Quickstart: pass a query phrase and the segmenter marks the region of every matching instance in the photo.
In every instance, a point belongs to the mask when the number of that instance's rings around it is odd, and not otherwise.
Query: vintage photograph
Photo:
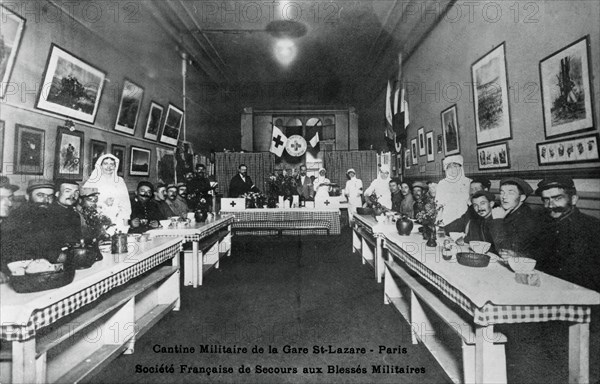
[[[4,6],[0,5],[1,24],[0,43],[0,99],[4,98],[6,89],[9,84],[10,75],[14,65],[25,24],[25,19],[21,17]]]
[[[14,162],[14,173],[17,174],[43,175],[44,167],[45,135],[45,131],[37,128],[16,124],[15,137]]]
[[[176,146],[178,141],[183,117],[183,111],[171,104],[169,104],[162,131],[159,142]]]
[[[175,182],[175,167],[176,169],[175,150],[173,149],[169,149],[158,147],[156,147],[157,156],[157,160],[156,167],[158,180],[166,184],[170,184]]]
[[[589,162],[594,162],[600,160],[598,149],[598,134],[593,134],[572,138],[537,144],[538,161],[539,165],[550,165],[576,163]]]
[[[423,156],[426,155],[426,145],[425,138],[424,127],[422,127],[417,130],[418,134],[419,152],[419,156]]]
[[[88,169],[88,174],[91,174],[95,168],[96,161],[103,155],[108,153],[108,147],[106,142],[92,139],[90,142],[90,148],[89,157],[90,157],[87,169]]]
[[[130,163],[129,174],[133,176],[149,176],[151,154],[150,150],[133,146],[131,146],[130,151]]]
[[[456,105],[454,105],[441,112],[441,119],[442,129],[444,140],[444,152],[446,156],[460,153],[460,148],[459,129],[458,122]]]
[[[509,154],[508,145],[507,143],[503,143],[477,148],[478,163],[479,170],[488,169],[497,169],[510,168]]]
[[[150,105],[150,109],[148,113],[147,121],[145,130],[144,134],[144,138],[156,141],[158,137],[163,111],[163,107],[159,104],[152,101]]]
[[[411,140],[411,149],[412,161],[412,165],[417,165],[418,163],[418,155],[419,151],[417,145],[417,139],[415,138]]]
[[[106,74],[103,72],[56,45],[52,44],[42,82],[43,86],[39,92],[36,108],[90,123],[94,123],[98,109]]]
[[[143,97],[144,89],[138,85],[129,80],[125,79],[118,113],[117,121],[114,130],[133,135],[135,131],[135,128],[139,113]]]
[[[474,110],[477,145],[511,138],[511,131],[508,92],[508,84],[505,53],[505,44],[504,42],[478,60],[471,67],[474,101]]]
[[[84,150],[83,146],[84,140],[84,133],[81,131],[71,131],[69,128],[58,126],[55,154],[54,175],[55,178],[83,179],[83,170]]]
[[[434,152],[434,146],[433,131],[430,131],[426,133],[427,153],[427,161],[430,162],[434,161],[435,157]]]
[[[589,35],[582,38],[541,60],[539,64],[545,131],[546,138],[566,135],[594,128],[593,97],[591,90],[590,64],[588,54],[590,47],[590,40]]]
[[[123,171],[125,168],[125,155],[126,147],[122,145],[114,144],[112,144],[111,149],[111,153],[119,159],[119,164],[117,172],[119,176],[123,176]]]

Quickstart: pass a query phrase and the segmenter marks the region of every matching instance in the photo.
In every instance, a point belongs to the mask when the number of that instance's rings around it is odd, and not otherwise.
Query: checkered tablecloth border
[[[74,312],[84,306],[96,300],[102,295],[119,286],[176,256],[181,251],[181,243],[171,246],[148,258],[132,266],[98,282],[95,284],[62,300],[47,307],[34,311],[26,324],[18,325],[14,324],[0,326],[0,339],[10,341],[21,341],[29,339],[35,336],[38,330],[57,321],[62,318]]]
[[[234,212],[235,220],[234,227],[240,227],[243,222],[252,222],[253,224],[257,222],[265,222],[265,226],[281,225],[287,221],[327,222],[330,234],[335,235],[341,233],[340,218],[339,212],[329,211],[312,211],[308,212],[296,211],[286,211],[276,210],[272,211],[266,210],[255,211],[249,210]],[[307,231],[297,231],[306,234]],[[252,234],[259,234],[253,231]]]
[[[474,323],[483,326],[505,323],[516,323],[558,321],[567,321],[583,323],[589,323],[591,319],[591,310],[589,306],[563,305],[520,306],[498,305],[487,303],[482,307],[478,307],[458,289],[404,251],[401,247],[394,243],[386,240],[383,244],[385,248],[392,252],[393,256],[404,262],[408,267],[436,288],[446,297],[466,311],[474,319]]]

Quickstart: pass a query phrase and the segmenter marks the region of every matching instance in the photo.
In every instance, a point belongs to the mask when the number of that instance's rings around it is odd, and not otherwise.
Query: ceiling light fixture
[[[294,42],[290,39],[283,38],[281,39],[277,39],[274,46],[274,53],[275,57],[282,65],[287,66],[293,62],[296,57],[297,53],[297,48]]]

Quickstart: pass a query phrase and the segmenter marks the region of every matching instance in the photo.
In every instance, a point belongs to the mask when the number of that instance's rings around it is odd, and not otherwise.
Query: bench
[[[475,383],[476,350],[477,334],[474,324],[460,315],[461,310],[450,306],[398,264],[391,260],[385,262],[384,293],[384,303],[393,305],[409,324],[411,328],[411,335],[413,344],[421,341],[428,349],[444,369],[452,381],[456,383]],[[505,350],[504,345],[507,340],[505,335],[495,331],[493,335],[484,335],[484,343],[490,343],[489,352],[494,355],[495,366],[485,382],[506,382]],[[460,342],[460,350],[453,350],[445,332],[440,336],[436,334],[440,323],[431,320],[438,319],[446,326],[444,330],[449,330]],[[462,367],[455,357],[456,353],[461,355]],[[397,280],[401,281],[402,285],[397,285]]]

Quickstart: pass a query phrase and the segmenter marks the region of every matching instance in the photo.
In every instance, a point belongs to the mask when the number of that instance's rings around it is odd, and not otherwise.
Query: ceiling
[[[207,1],[170,0],[147,2],[149,10],[160,25],[181,45],[180,49],[189,54],[193,68],[201,74],[203,84],[190,84],[191,89],[200,89],[208,84],[218,88],[225,96],[212,113],[239,111],[244,107],[259,109],[335,108],[368,108],[386,86],[386,79],[398,72],[398,53],[402,52],[405,60],[428,32],[442,17],[445,10],[454,0],[427,0],[297,1],[259,2],[249,1]],[[283,20],[285,27],[305,29],[304,34],[291,30],[297,51],[296,59],[287,66],[282,65],[274,58],[273,49],[275,40],[287,31],[279,29],[279,34],[266,31]]]

